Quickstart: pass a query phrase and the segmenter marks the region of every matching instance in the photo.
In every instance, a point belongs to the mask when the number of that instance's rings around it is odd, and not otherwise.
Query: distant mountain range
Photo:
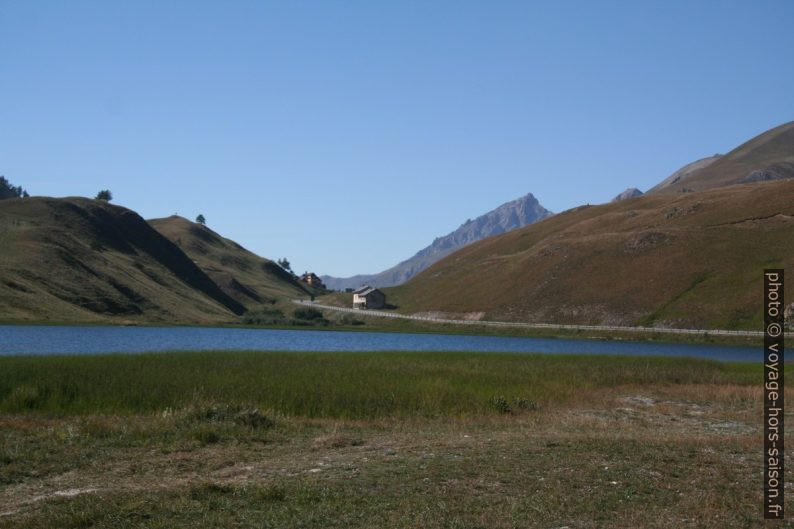
[[[706,329],[762,329],[763,309],[759,302],[765,268],[794,269],[794,123],[788,123],[765,132],[724,155],[700,160],[679,170],[643,196],[596,206],[580,206],[517,230],[476,242],[434,264],[405,284],[386,290],[389,300],[403,312],[440,314],[459,318],[575,324],[636,325]],[[786,300],[794,299],[794,283],[786,285]],[[794,314],[794,303],[787,302],[787,318]]]
[[[346,278],[339,278],[325,275],[320,277],[327,287],[336,290],[358,287],[365,284],[377,287],[385,287],[398,285],[407,281],[439,260],[461,248],[477,241],[522,227],[550,216],[552,213],[541,205],[533,195],[530,193],[520,198],[506,203],[491,211],[472,220],[468,220],[454,231],[442,237],[438,237],[429,245],[410,258],[380,273],[368,275],[358,275]]]
[[[758,302],[765,268],[794,268],[794,123],[783,124],[756,137],[727,153],[687,164],[644,194],[630,188],[610,204],[578,207],[552,216],[530,193],[464,224],[398,265],[380,274],[343,279],[324,278],[331,288],[355,287],[366,282],[378,286],[401,284],[385,289],[390,303],[405,313],[442,313],[451,317],[532,322],[669,326],[699,328],[760,329],[763,309]],[[0,199],[0,322],[124,323],[177,323],[210,324],[239,322],[242,314],[288,303],[289,299],[320,294],[268,259],[256,255],[208,228],[176,216],[148,221],[127,208],[88,198],[25,197],[24,191],[2,179],[10,198]],[[787,317],[794,315],[794,280],[786,286]]]

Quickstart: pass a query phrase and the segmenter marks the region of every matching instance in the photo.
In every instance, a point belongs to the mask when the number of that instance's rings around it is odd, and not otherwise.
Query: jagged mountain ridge
[[[759,329],[764,315],[758,300],[765,268],[790,268],[794,263],[794,124],[788,122],[758,135],[725,154],[702,159],[681,168],[644,195],[597,206],[579,206],[527,227],[472,244],[431,266],[409,282],[386,292],[391,302],[405,312],[442,313],[452,316],[476,315],[484,319],[533,322],[733,329]],[[794,311],[794,303],[786,307],[788,318]]]
[[[344,278],[320,276],[328,288],[339,290],[347,288],[355,288],[365,283],[378,287],[396,286],[405,282],[441,259],[457,250],[477,241],[522,227],[550,216],[552,213],[541,205],[531,192],[521,198],[505,203],[491,211],[472,220],[468,220],[451,233],[437,238],[429,245],[410,258],[378,274],[365,274]]]

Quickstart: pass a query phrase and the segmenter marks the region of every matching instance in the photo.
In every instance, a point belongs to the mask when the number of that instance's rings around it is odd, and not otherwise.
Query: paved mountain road
[[[464,325],[478,325],[500,327],[509,327],[535,329],[591,330],[602,331],[640,332],[646,333],[650,332],[674,334],[688,334],[692,335],[705,334],[719,336],[740,336],[763,337],[764,333],[760,331],[752,331],[705,329],[687,329],[621,326],[574,325],[539,323],[508,322],[477,320],[456,320],[404,314],[379,310],[346,308],[326,305],[306,300],[292,300],[293,303],[322,309],[376,317],[395,318],[441,323]]]

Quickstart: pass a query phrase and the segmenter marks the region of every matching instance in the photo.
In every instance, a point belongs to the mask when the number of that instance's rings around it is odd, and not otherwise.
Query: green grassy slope
[[[651,325],[700,328],[759,329],[762,321],[761,294],[764,268],[794,268],[794,181],[788,180],[726,187],[697,193],[659,194],[603,205],[573,209],[522,229],[478,242],[444,259],[404,285],[386,290],[390,301],[406,312],[437,311],[452,313],[484,312],[485,319],[519,321],[592,324]],[[794,281],[788,280],[786,298],[794,301]]]
[[[288,273],[273,261],[263,258],[247,250],[238,244],[221,236],[207,227],[178,216],[149,220],[150,225],[178,246],[208,275],[217,283],[224,292],[249,309],[268,304],[277,299],[307,297],[307,290]]]
[[[755,178],[763,178],[762,173],[780,178],[794,178],[794,122],[788,122],[763,133],[746,142],[725,155],[715,159],[711,158],[705,159],[699,162],[711,162],[700,168],[682,175],[675,181],[664,186],[665,182],[651,189],[648,193],[678,193],[684,190],[696,191],[743,183],[755,172]]]
[[[244,310],[243,306],[226,294],[178,248],[155,230],[133,211],[104,202],[82,198],[35,198],[0,200],[0,320],[9,321],[99,322],[128,321],[202,323],[232,321]]]

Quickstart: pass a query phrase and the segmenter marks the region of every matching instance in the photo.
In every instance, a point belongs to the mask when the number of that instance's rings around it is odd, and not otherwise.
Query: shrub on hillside
[[[0,199],[12,198],[27,197],[29,196],[27,191],[23,190],[21,186],[14,187],[4,176],[0,176]]]
[[[283,325],[288,323],[287,319],[282,311],[278,309],[273,308],[271,309],[262,309],[257,311],[253,311],[245,313],[242,318],[242,323],[249,325]]]
[[[338,318],[337,323],[341,325],[348,325],[357,326],[364,325],[365,321],[361,320],[350,314],[344,314]]]
[[[327,319],[325,319],[322,312],[316,309],[309,307],[303,307],[295,310],[293,314],[293,325],[326,325],[329,323]]]

